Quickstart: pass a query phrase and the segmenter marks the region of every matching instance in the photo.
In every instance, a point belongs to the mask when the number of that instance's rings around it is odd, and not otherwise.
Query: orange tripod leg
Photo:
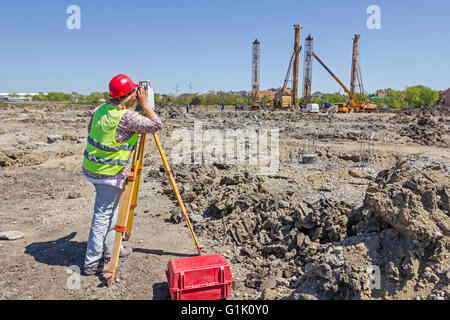
[[[132,199],[130,207],[130,210],[127,222],[127,231],[125,232],[124,239],[128,241],[131,236],[131,233],[133,225],[134,211],[137,205],[138,195],[139,190],[143,159],[145,143],[146,138],[146,134],[141,134],[140,142],[139,147],[139,152],[138,156],[140,164],[141,165],[137,168],[136,181],[136,186],[132,195]]]
[[[155,132],[153,135],[154,139],[159,151],[165,167],[166,171],[168,175],[175,194],[182,212],[184,218],[186,222],[192,238],[193,239],[199,255],[201,254],[201,247],[198,243],[190,222],[187,211],[186,210],[174,180],[173,175],[161,146],[160,142]]]
[[[127,223],[131,205],[132,195],[135,190],[136,184],[136,179],[137,169],[141,166],[139,154],[137,150],[138,156],[134,155],[133,158],[137,160],[134,164],[134,169],[126,186],[122,195],[119,212],[117,220],[115,227],[116,233],[110,260],[108,266],[108,272],[105,277],[107,281],[107,285],[110,286],[115,280],[115,273],[117,266],[121,248],[123,236],[127,229],[126,223]],[[141,150],[143,146],[141,144],[138,150]]]

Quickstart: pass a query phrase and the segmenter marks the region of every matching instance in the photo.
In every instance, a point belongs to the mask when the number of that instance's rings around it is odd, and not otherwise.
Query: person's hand
[[[148,107],[148,93],[146,89],[142,87],[139,87],[137,93],[137,101],[140,106],[144,108]]]

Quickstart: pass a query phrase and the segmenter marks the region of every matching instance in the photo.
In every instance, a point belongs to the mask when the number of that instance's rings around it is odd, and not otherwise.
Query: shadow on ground
[[[171,298],[169,288],[167,282],[159,282],[161,283],[157,283],[153,284],[153,300],[170,300]]]
[[[76,236],[76,231],[66,236],[53,241],[41,242],[36,242],[28,245],[25,250],[25,253],[31,255],[38,262],[54,266],[65,266],[76,265],[81,268],[83,264],[86,250],[87,242],[70,241]]]
[[[187,257],[196,256],[196,254],[188,254],[172,252],[167,252],[167,251],[151,249],[139,248],[133,248],[133,252],[135,252],[149,254],[161,256],[170,256],[183,257]]]

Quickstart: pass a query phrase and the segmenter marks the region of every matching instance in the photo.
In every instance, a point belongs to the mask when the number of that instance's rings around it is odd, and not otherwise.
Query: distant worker
[[[163,128],[162,122],[149,105],[147,91],[143,88],[139,88],[127,75],[121,74],[112,78],[109,84],[109,102],[103,104],[96,108],[88,126],[87,146],[84,152],[83,173],[88,180],[93,183],[96,191],[94,210],[87,246],[83,271],[83,275],[93,275],[101,272],[102,262],[107,262],[110,258],[115,236],[114,228],[118,215],[120,199],[130,171],[132,152],[136,145],[138,138],[138,133],[155,133]],[[132,247],[121,247],[120,257],[129,256],[132,252]],[[137,101],[144,111],[147,117],[141,115],[137,112],[131,110]]]
[[[189,112],[190,105],[188,103],[186,106],[186,113],[190,113]]]
[[[222,101],[221,111],[224,111],[225,109],[225,105]]]

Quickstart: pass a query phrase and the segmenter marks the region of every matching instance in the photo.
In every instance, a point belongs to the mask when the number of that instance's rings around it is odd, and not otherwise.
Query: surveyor
[[[84,152],[83,173],[88,180],[93,183],[96,191],[94,210],[88,241],[83,271],[84,275],[92,275],[101,272],[102,267],[110,258],[115,236],[114,228],[118,214],[120,199],[129,174],[132,160],[132,152],[138,140],[138,133],[153,133],[162,129],[162,122],[149,105],[147,91],[136,84],[127,76],[122,73],[112,78],[109,84],[109,102],[96,108],[88,126],[88,133],[87,146]],[[132,247],[121,247],[120,258],[132,254]],[[131,109],[135,106],[136,100],[147,116],[146,117]]]

